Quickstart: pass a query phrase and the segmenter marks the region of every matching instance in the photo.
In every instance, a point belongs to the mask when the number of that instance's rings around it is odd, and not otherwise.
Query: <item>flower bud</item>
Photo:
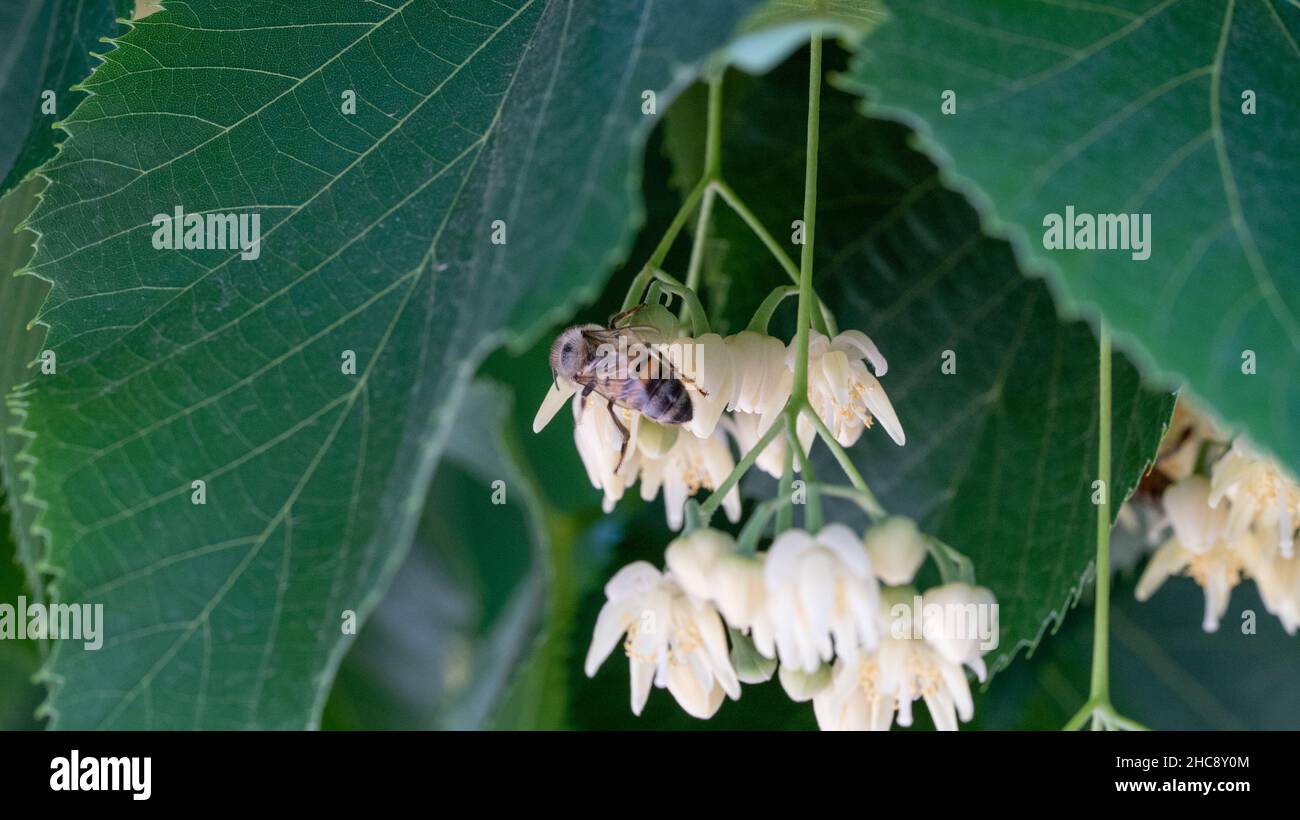
[[[926,539],[912,519],[900,516],[892,516],[868,529],[863,538],[875,574],[886,584],[893,586],[911,583],[927,554]]]
[[[716,596],[715,567],[723,557],[733,554],[736,547],[734,539],[728,533],[705,527],[676,539],[666,548],[665,559],[667,566],[682,588],[691,596],[701,601],[710,600]]]
[[[637,435],[637,447],[648,458],[656,459],[664,457],[677,441],[679,431],[678,427],[659,424],[643,417],[639,421],[639,427]]]
[[[715,602],[720,612],[728,623],[743,630],[752,626],[757,612],[762,607],[764,598],[763,564],[754,557],[732,553],[722,557],[714,567],[712,590]]]
[[[638,335],[648,342],[657,343],[665,343],[676,338],[678,334],[678,321],[675,315],[662,305],[649,304],[639,310],[634,317],[627,321],[641,328]]]
[[[776,659],[763,656],[757,649],[752,639],[735,628],[729,630],[732,645],[730,659],[739,681],[748,684],[762,683],[770,680],[777,667]]]
[[[795,702],[805,702],[811,700],[830,684],[832,667],[828,664],[822,664],[813,672],[807,673],[789,666],[782,665],[779,670],[779,679],[788,696]]]

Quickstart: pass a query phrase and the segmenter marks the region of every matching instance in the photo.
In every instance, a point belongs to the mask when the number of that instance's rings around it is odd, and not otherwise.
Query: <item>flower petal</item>
[[[552,383],[547,393],[535,416],[532,427],[534,433],[540,432],[553,418],[576,391],[576,385],[567,381],[561,382],[557,380]]]
[[[883,376],[887,373],[888,365],[886,360],[870,337],[860,331],[850,329],[839,334],[835,339],[834,346],[841,347],[847,346],[858,349],[871,365],[877,377]]]
[[[898,446],[905,445],[906,437],[898,417],[883,388],[878,381],[866,374],[860,372],[872,380],[865,385],[863,400],[868,409]]]

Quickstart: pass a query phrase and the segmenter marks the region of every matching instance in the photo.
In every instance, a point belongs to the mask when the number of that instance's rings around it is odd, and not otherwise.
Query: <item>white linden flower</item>
[[[767,612],[775,631],[775,650],[781,664],[811,674],[837,654],[850,660],[858,658],[859,650],[874,648],[878,641],[876,614],[880,589],[872,570],[871,561],[861,540],[845,525],[831,523],[814,536],[797,529],[787,530],[776,538],[766,556],[764,578]]]
[[[647,700],[652,685],[668,689],[686,712],[704,720],[716,713],[725,695],[738,700],[740,693],[739,682],[730,662],[723,623],[712,605],[691,598],[670,573],[662,573],[647,562],[635,562],[622,568],[605,586],[607,601],[599,613],[585,666],[587,677],[592,677],[623,636],[631,673],[631,709],[639,716]]]
[[[759,429],[765,431],[775,422],[790,397],[793,381],[793,374],[788,365],[787,346],[778,339],[747,330],[727,337],[726,342],[734,374],[728,399],[728,410],[758,415],[761,419]]]
[[[1289,632],[1294,632],[1300,624],[1300,562],[1281,553],[1285,540],[1278,532],[1287,525],[1285,519],[1258,515],[1236,518],[1237,501],[1221,502],[1235,493],[1237,498],[1252,498],[1251,480],[1276,481],[1279,475],[1259,469],[1261,461],[1246,462],[1244,456],[1223,473],[1216,468],[1216,475],[1235,476],[1238,483],[1219,486],[1224,492],[1216,495],[1209,480],[1195,475],[1175,483],[1165,493],[1163,503],[1173,534],[1153,555],[1137,585],[1136,598],[1146,602],[1171,575],[1188,574],[1204,589],[1206,604],[1203,627],[1208,632],[1216,631],[1227,609],[1232,589],[1245,577],[1254,578],[1267,610],[1278,617]]]
[[[912,703],[923,698],[935,725],[939,730],[957,730],[958,720],[969,721],[973,715],[973,700],[962,663],[947,656],[957,641],[933,642],[924,637],[900,636],[887,629],[877,650],[853,660],[841,658],[834,664],[830,685],[813,699],[818,724],[823,730],[880,731],[890,729],[896,714],[900,727],[912,724]],[[912,606],[915,593],[910,587],[894,587],[885,591],[881,605],[880,618],[887,618],[894,605]],[[977,654],[969,663],[979,673],[984,667]],[[979,602],[972,598],[971,603],[985,603],[982,593]],[[962,658],[970,654],[963,649]]]
[[[1195,554],[1204,554],[1227,535],[1228,514],[1226,508],[1211,506],[1211,486],[1209,481],[1201,476],[1194,475],[1176,482],[1167,488],[1163,496],[1163,505],[1168,522],[1172,526],[1174,536],[1183,548]]]
[[[728,430],[735,439],[741,453],[746,454],[754,448],[768,429],[761,426],[764,417],[754,413],[734,412],[726,422]],[[755,464],[759,469],[775,478],[780,479],[783,473],[786,448],[785,436],[779,435],[762,451]],[[783,424],[779,416],[772,423]]]
[[[682,427],[699,437],[708,438],[712,435],[728,403],[734,377],[734,368],[729,347],[720,335],[711,333],[695,338],[680,338],[669,345],[666,360],[685,383],[692,402],[692,419]]]
[[[736,466],[724,431],[717,428],[708,438],[700,438],[686,431],[677,434],[673,443],[662,455],[657,456],[638,445],[637,458],[619,472],[630,475],[629,482],[634,481],[639,468],[642,500],[652,501],[663,488],[667,520],[671,529],[680,530],[683,524],[685,502],[702,489],[713,491],[726,479]],[[730,489],[723,500],[723,509],[731,522],[738,522],[742,510],[738,483]],[[663,430],[663,426],[642,420],[640,441],[649,441],[653,437],[643,432],[656,428]]]
[[[1271,530],[1276,527],[1279,548],[1284,558],[1293,555],[1296,529],[1300,524],[1300,486],[1269,459],[1261,456],[1240,438],[1234,442],[1230,451],[1214,465],[1210,505],[1217,507],[1225,497],[1232,502],[1227,526],[1230,537],[1237,537],[1252,527]]]
[[[1222,618],[1226,612],[1232,590],[1240,580],[1243,567],[1242,555],[1229,547],[1228,542],[1220,541],[1210,548],[1198,553],[1185,549],[1176,537],[1171,538],[1154,553],[1138,583],[1135,593],[1136,599],[1145,603],[1171,575],[1185,573],[1193,578],[1204,590],[1206,602],[1203,627],[1206,632],[1216,631]]]
[[[997,645],[998,637],[997,602],[991,590],[962,583],[949,583],[926,591],[922,596],[923,636],[932,648],[952,664],[968,666],[982,683],[988,672],[981,656],[989,649]],[[989,634],[982,632],[982,627],[988,628]]]
[[[1278,555],[1275,548],[1261,537],[1255,537],[1263,546],[1262,551],[1268,556],[1254,562],[1248,561],[1250,572],[1255,581],[1262,600],[1267,610],[1279,619],[1289,635],[1295,635],[1300,627],[1300,558],[1293,557],[1289,558]]]
[[[614,412],[629,432],[626,453],[623,463],[619,466],[620,453],[623,446],[623,435],[609,414],[608,401],[597,393],[592,393],[584,399],[580,394],[573,395],[574,433],[575,444],[593,487],[603,491],[603,509],[608,513],[622,497],[627,486],[635,481],[639,464],[638,434],[642,423],[641,414],[618,406],[614,406]]]
[[[737,547],[735,539],[728,533],[707,527],[703,527],[674,539],[665,550],[665,561],[667,568],[687,593],[699,600],[714,600],[714,575],[718,562],[724,557],[735,553]]]
[[[808,373],[808,398],[814,410],[830,429],[838,442],[845,447],[852,446],[874,420],[878,420],[895,443],[901,446],[905,443],[904,431],[884,390],[877,378],[887,373],[887,362],[870,338],[855,329],[838,334],[833,340],[810,330]],[[788,367],[794,368],[794,349],[792,345]],[[804,421],[799,431],[801,444],[805,439]],[[863,362],[870,362],[875,375],[870,372]]]
[[[1138,582],[1135,594],[1139,601],[1147,601],[1171,575],[1187,573],[1205,590],[1206,605],[1202,628],[1208,632],[1216,631],[1228,605],[1231,591],[1241,579],[1246,551],[1234,549],[1227,537],[1228,510],[1223,506],[1211,507],[1209,503],[1211,492],[1210,482],[1202,476],[1192,475],[1172,484],[1163,495],[1163,507],[1174,533],[1155,552]]]
[[[771,620],[765,606],[765,591],[763,575],[763,555],[739,555],[735,540],[729,534],[709,528],[702,528],[672,541],[666,551],[665,560],[668,568],[686,591],[695,598],[713,603],[728,625],[737,630],[750,634],[758,651],[766,657],[775,657],[775,639]]]

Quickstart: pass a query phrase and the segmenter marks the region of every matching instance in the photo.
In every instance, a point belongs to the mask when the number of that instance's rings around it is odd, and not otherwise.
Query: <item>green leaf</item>
[[[5,126],[0,132],[0,195],[9,191],[52,155],[63,135],[52,127],[59,119],[68,115],[85,95],[73,87],[91,72],[92,52],[100,38],[116,35],[120,29],[117,17],[127,18],[133,3],[128,0],[15,0],[0,5],[0,110],[4,114]],[[52,101],[54,111],[46,114]],[[53,99],[42,96],[52,91]]]
[[[874,34],[852,73],[853,84],[871,88],[871,110],[918,127],[923,148],[944,168],[944,177],[974,195],[989,228],[1011,235],[1022,260],[1049,271],[1067,309],[1102,313],[1117,332],[1117,342],[1172,384],[1182,378],[1229,423],[1243,428],[1294,468],[1300,467],[1300,382],[1293,377],[1300,362],[1300,270],[1294,259],[1295,203],[1300,187],[1300,109],[1293,102],[1300,79],[1300,6],[1274,0],[1125,0],[1104,5],[1091,3],[990,3],[985,0],[917,0],[892,4],[892,19]],[[1140,262],[1124,251],[1044,250],[1044,219],[1069,207],[1089,214],[1151,214],[1150,258]],[[944,90],[956,92],[956,115],[944,115],[939,107]],[[1243,373],[1246,351],[1254,352],[1258,374]],[[1244,113],[1247,91],[1252,92],[1257,114]]]
[[[814,283],[844,329],[858,328],[872,337],[890,363],[882,381],[908,437],[899,448],[879,429],[868,430],[850,454],[889,511],[914,516],[926,530],[972,558],[978,582],[994,589],[1000,604],[1001,643],[989,663],[999,669],[1064,616],[1090,566],[1095,547],[1096,508],[1091,501],[1097,456],[1097,345],[1087,324],[1059,319],[1044,281],[1021,275],[1009,244],[983,234],[975,209],[941,183],[935,165],[909,146],[910,132],[898,124],[859,116],[854,96],[831,91],[824,96]],[[723,173],[780,241],[789,241],[791,221],[800,217],[803,167],[806,55],[762,80],[728,79],[732,113],[724,120]],[[1113,500],[1128,496],[1155,450],[1172,408],[1172,396],[1142,389],[1136,370],[1121,356],[1115,356]],[[739,328],[772,286],[785,283],[785,274],[733,215],[724,213],[716,234],[728,246],[726,268],[749,284],[737,290],[729,326]],[[837,480],[840,468],[818,444],[817,479]],[[862,520],[852,506],[826,500],[831,519]],[[789,301],[772,330],[790,339],[794,307]],[[957,371],[944,374],[945,351],[951,351]]]
[[[1300,727],[1300,693],[1293,684],[1300,672],[1300,655],[1295,650],[1295,641],[1263,607],[1252,582],[1243,583],[1232,594],[1232,604],[1220,630],[1210,635],[1201,630],[1204,593],[1190,578],[1174,578],[1147,603],[1136,602],[1131,581],[1117,584],[1112,596],[1110,673],[1113,702],[1120,712],[1156,730],[1294,730]],[[974,727],[984,729],[1059,729],[1086,700],[1092,632],[1090,607],[1068,622],[1031,660],[1012,667],[976,698]],[[1254,633],[1243,631],[1244,617],[1249,612],[1255,613]]]
[[[510,391],[492,382],[475,382],[469,389],[431,486],[412,549],[387,594],[344,661],[326,707],[323,727],[379,729],[482,728],[500,706],[508,683],[521,660],[531,652],[545,603],[548,572],[547,537],[537,489],[518,466],[505,438]]]
[[[582,6],[539,0],[477,4],[451,12],[435,3],[265,2],[180,2],[136,24],[85,84],[94,93],[67,121],[70,137],[45,170],[51,183],[29,225],[41,235],[31,272],[53,283],[41,315],[60,366],[28,399],[34,483],[58,598],[104,603],[107,639],[99,655],[57,646],[45,674],[53,685],[48,707],[56,727],[299,727],[315,725],[346,643],[337,626],[345,608],[367,617],[405,556],[452,413],[479,358],[503,339],[535,331],[597,285],[624,251],[637,219],[635,171],[652,118],[641,114],[642,90],[656,90],[663,106],[749,9],[743,2],[713,4],[707,17],[683,1]],[[261,216],[260,257],[210,250],[156,251],[151,220],[175,208]],[[206,505],[192,504],[195,480],[206,481]],[[356,352],[356,374],[341,372],[344,351]],[[495,220],[504,221],[505,245],[492,242]],[[356,93],[356,114],[341,113],[349,91]]]

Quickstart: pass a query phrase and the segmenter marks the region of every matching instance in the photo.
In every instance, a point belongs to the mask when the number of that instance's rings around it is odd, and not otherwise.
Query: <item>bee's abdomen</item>
[[[648,419],[665,424],[683,424],[690,421],[693,415],[693,408],[690,396],[683,382],[677,379],[648,379],[646,383],[644,401],[641,411]]]

